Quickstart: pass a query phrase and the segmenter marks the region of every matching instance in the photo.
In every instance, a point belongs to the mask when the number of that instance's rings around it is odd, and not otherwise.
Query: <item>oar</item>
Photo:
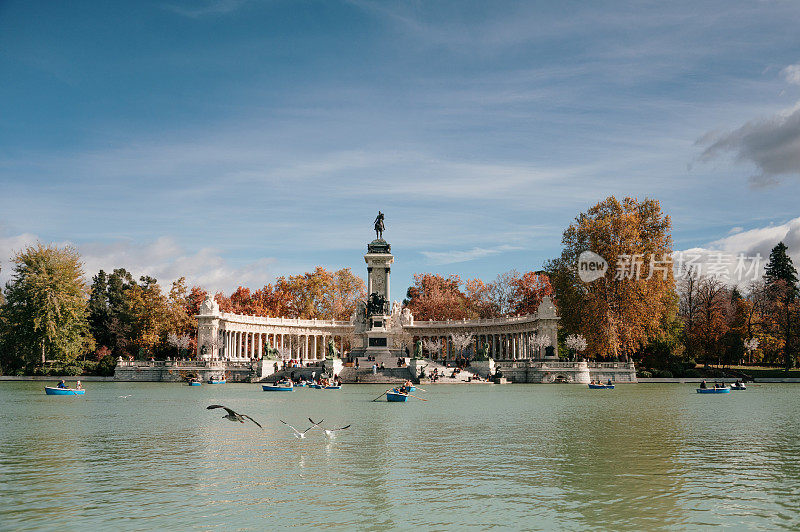
[[[415,386],[415,388],[421,391],[426,392],[428,391],[418,386]]]
[[[406,395],[416,398],[423,401],[427,401],[427,399],[422,398],[409,393],[406,393]]]
[[[392,390],[391,388],[387,390],[371,401],[374,402],[376,401],[385,395],[387,393]]]

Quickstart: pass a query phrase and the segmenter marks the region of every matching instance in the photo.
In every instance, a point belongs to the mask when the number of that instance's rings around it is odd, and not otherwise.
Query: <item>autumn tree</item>
[[[132,353],[142,356],[146,354],[153,354],[154,350],[166,337],[170,316],[170,310],[167,299],[154,277],[142,276],[139,283],[134,284],[127,290],[127,316],[130,321],[130,343]]]
[[[424,273],[426,274],[414,274],[414,285],[408,288],[406,298],[403,302],[406,307],[410,309],[416,320],[436,320],[459,319],[467,317],[467,298],[460,288],[461,281],[459,276],[453,275],[446,277],[436,274]]]
[[[499,310],[492,300],[492,283],[488,284],[477,278],[469,279],[464,283],[464,293],[466,300],[467,312],[470,318],[493,318],[499,316]]]
[[[726,285],[717,277],[703,276],[698,281],[696,324],[691,334],[695,337],[695,341],[703,354],[703,361],[706,366],[716,358],[719,363],[722,350],[722,338],[728,332],[727,319],[727,314],[729,310],[730,297]]]
[[[229,298],[220,292],[214,297],[220,306],[221,311],[255,315],[288,317],[292,318],[348,320],[359,301],[366,299],[366,288],[362,279],[354,275],[348,267],[335,271],[330,271],[318,266],[314,271],[287,277],[278,277],[275,282],[253,292],[249,288],[239,287]]]
[[[514,314],[532,314],[536,312],[542,300],[545,296],[552,295],[552,288],[548,277],[543,273],[529,271],[519,276],[513,280],[512,305]]]
[[[83,271],[80,256],[76,250],[70,247],[61,248],[38,243],[16,254],[12,260],[14,266],[12,278],[6,285],[4,295],[5,303],[1,308],[4,344],[12,352],[6,354],[5,365],[18,367],[48,360],[72,361],[80,354],[94,350],[94,343],[90,335],[87,317],[87,304],[88,288],[83,279]]]
[[[674,281],[671,264],[665,264],[672,250],[670,217],[662,213],[659,201],[648,199],[641,201],[629,197],[621,201],[612,196],[576,216],[575,222],[566,229],[562,237],[563,250],[560,258],[548,264],[547,268],[553,283],[563,322],[569,332],[583,334],[589,343],[589,351],[601,357],[631,357],[652,337],[657,335],[673,303]],[[593,251],[605,259],[610,266],[605,275],[594,281],[585,283],[577,275],[578,256],[585,251]]]

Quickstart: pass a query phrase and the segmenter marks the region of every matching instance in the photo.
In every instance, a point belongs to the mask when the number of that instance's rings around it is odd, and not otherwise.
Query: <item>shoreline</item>
[[[0,382],[26,382],[71,381],[80,380],[84,382],[162,382],[166,384],[174,384],[181,381],[154,381],[132,380],[120,380],[113,377],[97,376],[0,376]],[[636,382],[614,382],[615,385],[642,384],[698,384],[702,381],[711,382],[722,382],[728,384],[736,382],[737,378],[719,378],[715,379],[690,377],[692,378],[638,378]],[[800,384],[800,378],[790,377],[783,378],[775,377],[754,378],[753,383],[771,383]],[[473,384],[477,385],[496,384],[483,381],[463,382],[442,382],[432,383],[426,382],[425,385],[433,386],[450,384],[465,385]],[[347,385],[386,384],[398,384],[393,381],[377,381],[373,382],[348,382]],[[226,384],[263,384],[259,382],[247,382],[239,381]],[[509,383],[504,384],[548,384],[546,383]],[[570,383],[584,386],[586,384]]]

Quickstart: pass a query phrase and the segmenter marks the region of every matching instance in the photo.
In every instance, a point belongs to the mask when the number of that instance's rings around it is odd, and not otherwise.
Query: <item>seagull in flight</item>
[[[335,437],[335,432],[348,429],[351,425],[349,424],[343,427],[332,429],[325,429],[319,425],[325,420],[321,420],[319,423],[315,422],[310,418],[308,418],[310,422],[324,431],[327,437],[331,438]]]
[[[117,396],[120,398],[128,398],[132,396],[133,395],[125,395],[121,396]]]
[[[310,430],[315,427],[319,424],[312,421],[312,426],[302,432],[298,431],[295,427],[282,420],[279,420],[286,425],[294,431],[294,436],[299,439],[303,439],[306,437],[306,433],[310,431]],[[320,423],[323,421],[325,420],[321,420]]]
[[[245,423],[244,419],[248,419],[258,426],[260,428],[264,429],[260,424],[251,417],[247,415],[238,413],[229,408],[222,405],[211,405],[206,408],[210,409],[224,408],[228,414],[222,417],[235,422]]]

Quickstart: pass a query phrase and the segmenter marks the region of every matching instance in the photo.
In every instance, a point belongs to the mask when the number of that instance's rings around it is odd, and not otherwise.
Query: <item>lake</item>
[[[380,530],[405,529],[438,530],[503,528],[528,530],[605,528],[618,530],[687,529],[725,525],[733,528],[800,529],[800,387],[789,384],[766,384],[725,395],[698,395],[691,384],[624,384],[615,390],[592,390],[580,385],[431,385],[407,403],[371,402],[386,385],[347,385],[340,391],[301,389],[290,392],[263,392],[257,384],[204,385],[199,387],[162,383],[88,383],[85,397],[45,396],[42,382],[1,382],[0,393],[0,530],[35,530],[56,527],[133,530],[261,530],[274,527]],[[279,419],[305,430],[309,416],[329,426],[353,425],[330,441],[316,428],[299,441]],[[265,428],[223,420],[224,411],[204,408],[218,402],[257,419]]]

